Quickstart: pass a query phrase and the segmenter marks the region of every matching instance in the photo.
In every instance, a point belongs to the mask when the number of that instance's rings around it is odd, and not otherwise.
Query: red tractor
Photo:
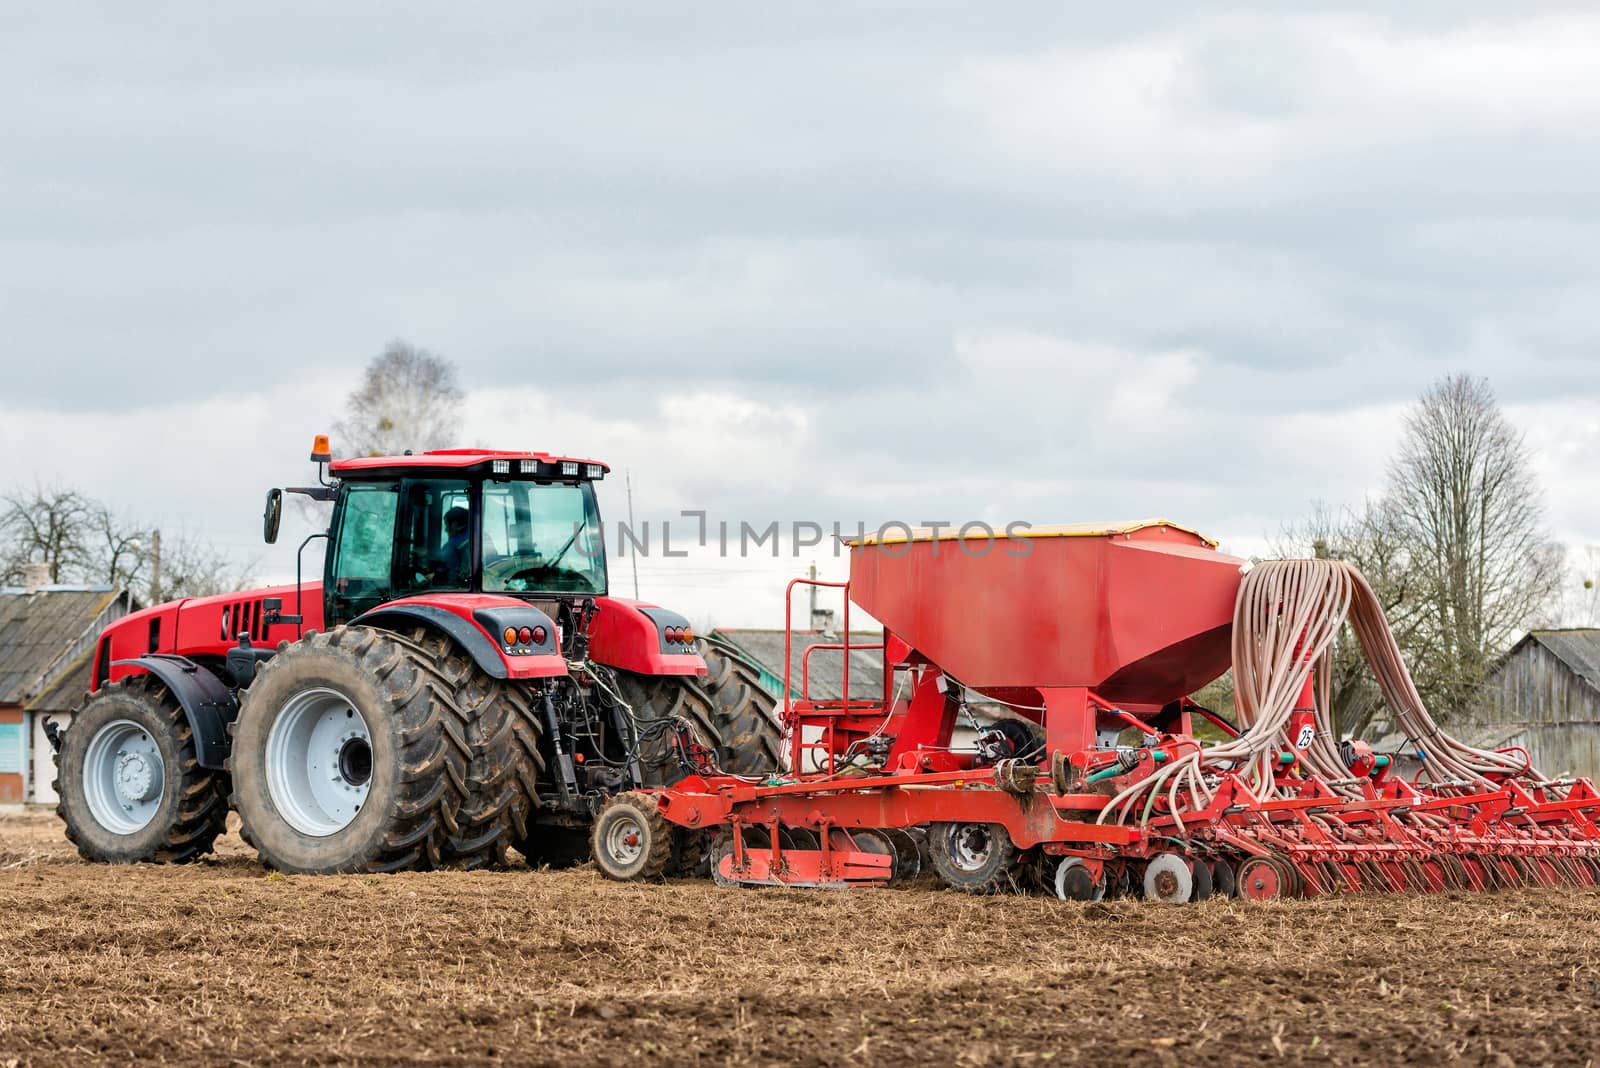
[[[535,864],[567,865],[587,856],[589,825],[607,799],[639,788],[664,786],[709,765],[733,773],[761,773],[779,763],[780,721],[753,668],[728,651],[695,636],[686,618],[665,608],[610,596],[594,485],[609,468],[591,460],[515,451],[456,450],[332,461],[325,437],[312,448],[320,485],[289,490],[333,505],[330,529],[305,540],[327,538],[323,581],[162,604],[118,620],[98,641],[91,693],[57,741],[59,811],[83,857],[99,862],[188,861],[210,851],[231,807],[240,813],[243,835],[269,867],[303,874],[502,864],[513,847]],[[699,834],[673,841],[673,864],[688,869],[699,859]],[[264,537],[275,542],[284,495],[275,488],[267,496]]]

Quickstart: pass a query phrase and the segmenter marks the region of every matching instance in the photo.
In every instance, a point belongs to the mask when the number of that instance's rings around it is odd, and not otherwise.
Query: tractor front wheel
[[[65,822],[67,835],[85,859],[97,862],[187,862],[211,851],[215,838],[223,832],[228,809],[225,773],[199,766],[194,739],[182,707],[162,683],[147,674],[105,685],[88,698],[65,731],[57,761],[58,813]]]
[[[245,696],[233,732],[229,769],[243,829],[265,865],[290,873],[313,874],[392,871],[441,866],[450,829],[458,826],[468,792],[467,774],[471,753],[453,680],[442,673],[429,651],[402,636],[368,627],[352,626],[312,635],[286,647],[264,666]]]

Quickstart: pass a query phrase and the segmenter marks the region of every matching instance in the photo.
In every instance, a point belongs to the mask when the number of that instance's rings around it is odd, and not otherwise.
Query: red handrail
[[[802,655],[802,691],[801,700],[812,704],[809,692],[809,661],[812,653],[819,650],[828,651],[844,651],[848,662],[848,653],[852,651],[864,651],[882,647],[878,645],[853,643],[821,643],[810,645]],[[847,686],[841,694],[841,707],[848,712],[850,705]],[[863,701],[859,707],[867,708],[871,705]]]
[[[795,578],[787,584],[785,596],[784,716],[791,730],[791,771],[799,776],[803,769],[803,753],[807,747],[800,725],[795,721],[792,694],[792,597],[795,587],[801,585],[844,590],[843,627],[844,644],[849,645],[850,602],[848,581],[838,582],[807,578]],[[847,652],[844,658],[842,681],[842,697],[848,710],[850,658]],[[829,761],[831,772],[833,724],[827,726]]]

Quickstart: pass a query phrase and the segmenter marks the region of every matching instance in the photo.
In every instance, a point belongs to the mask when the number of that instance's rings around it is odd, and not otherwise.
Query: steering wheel
[[[485,566],[483,570],[484,585],[503,586],[512,581],[529,579],[538,574],[552,570],[547,563],[528,564],[527,558],[512,556],[503,558]]]

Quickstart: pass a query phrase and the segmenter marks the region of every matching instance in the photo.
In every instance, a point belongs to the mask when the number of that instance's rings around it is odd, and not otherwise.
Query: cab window
[[[486,483],[483,488],[481,540],[483,557],[483,590],[487,592],[517,592],[540,591],[604,594],[606,587],[602,534],[592,484],[514,482]]]
[[[465,591],[472,589],[473,553],[471,533],[471,484],[462,479],[406,479],[401,482],[401,506],[397,588],[408,593],[429,590]]]
[[[357,613],[390,598],[397,501],[396,485],[392,484],[355,484],[347,487],[342,505],[336,556],[331,571],[335,596],[350,603]]]

